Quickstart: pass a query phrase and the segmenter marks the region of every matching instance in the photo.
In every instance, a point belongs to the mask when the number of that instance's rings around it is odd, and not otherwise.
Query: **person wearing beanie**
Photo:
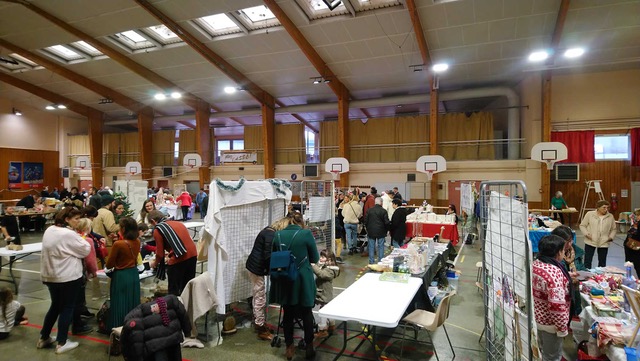
[[[98,215],[93,221],[93,231],[101,236],[107,240],[109,236],[114,237],[119,232],[119,227],[115,220],[114,213],[110,210],[113,206],[114,202],[114,198],[109,194],[105,194],[101,196],[101,207],[98,211]],[[108,242],[109,246],[111,244]]]

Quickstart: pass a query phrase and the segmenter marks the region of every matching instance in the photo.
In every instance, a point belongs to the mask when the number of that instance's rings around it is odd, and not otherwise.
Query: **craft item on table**
[[[382,281],[394,282],[399,283],[408,283],[409,279],[411,276],[410,275],[406,273],[388,272],[383,272],[380,276],[379,280]]]
[[[611,273],[623,275],[627,272],[626,271],[620,268],[613,266],[609,266],[605,267],[601,267],[597,268],[600,269],[604,272],[607,273]]]
[[[578,275],[577,279],[580,281],[583,281],[593,277],[594,274],[588,271],[577,271]]]
[[[625,345],[625,334],[629,333],[624,331],[625,327],[622,322],[614,318],[598,318],[598,321],[593,324],[590,331],[591,333],[596,335],[597,344],[598,348],[605,348],[608,344],[619,345]]]
[[[597,288],[591,288],[590,291],[590,295],[593,297],[600,296],[604,296],[605,294],[604,290]]]
[[[594,311],[598,316],[604,316],[617,317],[622,310],[617,303],[613,303],[609,300],[605,298],[603,302],[597,302],[596,300],[592,300],[591,304]]]

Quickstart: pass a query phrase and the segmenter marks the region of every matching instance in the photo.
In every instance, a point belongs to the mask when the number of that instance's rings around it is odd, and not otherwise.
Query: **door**
[[[160,188],[160,187],[164,188],[168,188],[169,184],[169,181],[167,180],[158,180],[157,183],[157,187]]]
[[[84,189],[88,191],[92,186],[93,188],[93,184],[92,180],[82,180],[78,181],[78,187],[80,190]]]
[[[628,211],[632,211],[637,208],[640,208],[640,182],[632,182],[631,185],[631,209]]]

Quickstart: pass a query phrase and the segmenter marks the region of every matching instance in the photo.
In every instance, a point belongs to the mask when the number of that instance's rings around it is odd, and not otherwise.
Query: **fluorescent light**
[[[22,116],[22,112],[19,110],[15,108],[13,108],[12,111],[14,115],[18,116]]]
[[[158,100],[164,100],[166,99],[166,95],[163,93],[156,93],[154,96],[155,99]]]
[[[47,105],[46,108],[48,110],[55,110],[56,108],[52,105]]]
[[[583,48],[568,48],[564,53],[564,57],[569,58],[575,58],[579,57],[583,55],[585,51]]]
[[[172,91],[171,96],[173,99],[177,99],[181,98],[182,94],[178,92],[173,92]]]
[[[321,82],[321,78],[315,78],[313,82],[313,84],[320,84]]]
[[[66,105],[61,104],[57,105],[57,108],[60,109],[65,109],[68,107],[64,106]]]
[[[224,92],[228,94],[232,94],[236,92],[237,89],[234,87],[228,86],[224,88]]]
[[[540,50],[542,51],[537,51],[533,52],[529,55],[528,60],[532,62],[537,62],[545,60],[549,57],[549,53],[545,50]]]
[[[432,71],[437,73],[446,71],[448,69],[449,65],[445,63],[437,63],[439,64],[434,64],[432,67]]]

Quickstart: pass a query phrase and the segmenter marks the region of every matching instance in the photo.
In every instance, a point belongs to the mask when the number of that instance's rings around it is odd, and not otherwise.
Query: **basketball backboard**
[[[559,142],[541,142],[534,145],[531,151],[531,159],[539,162],[546,163],[548,170],[552,170],[555,162],[566,160],[568,157],[568,152],[567,148],[563,143]]]
[[[196,153],[189,153],[184,156],[183,161],[183,166],[193,168],[202,166],[202,160],[200,155]]]
[[[349,163],[347,159],[340,157],[334,157],[328,159],[325,163],[325,172],[331,173],[335,178],[339,174],[345,173],[349,171]]]
[[[419,157],[416,163],[416,171],[427,174],[429,180],[433,180],[432,179],[433,174],[442,172],[447,169],[446,164],[445,158],[439,155],[427,155]]]
[[[83,169],[89,169],[91,168],[91,164],[90,159],[88,156],[80,156],[76,158],[75,163],[75,168]]]
[[[133,175],[140,174],[142,169],[140,162],[128,162],[125,167],[125,173],[128,175]]]

